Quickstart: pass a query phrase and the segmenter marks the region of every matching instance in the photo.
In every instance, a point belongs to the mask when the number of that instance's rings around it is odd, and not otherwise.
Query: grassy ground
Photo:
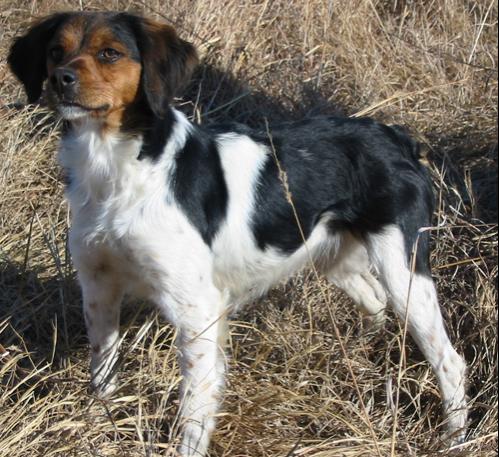
[[[203,62],[180,106],[200,122],[234,119],[256,125],[321,113],[373,116],[384,121],[407,125],[425,146],[438,200],[435,219],[433,263],[442,305],[453,341],[469,362],[469,392],[472,409],[469,443],[450,452],[438,453],[441,422],[439,393],[432,372],[409,340],[399,383],[402,331],[393,317],[380,334],[366,334],[358,314],[345,296],[305,272],[245,312],[231,327],[230,371],[226,398],[211,452],[213,457],[328,457],[461,455],[479,457],[497,454],[497,1],[333,0],[198,0],[104,1],[0,0],[0,101],[8,104],[23,98],[20,87],[7,70],[5,57],[12,38],[23,31],[32,18],[60,9],[127,9],[170,20],[202,50]],[[62,198],[62,182],[53,156],[59,132],[42,108],[29,107],[18,111],[0,110],[0,457],[53,456],[144,456],[169,455],[176,436],[175,417],[179,376],[171,343],[174,331],[144,303],[127,302],[122,322],[125,335],[121,387],[113,402],[100,402],[88,395],[88,352],[75,277],[66,248],[68,209]],[[400,392],[400,410],[392,405]],[[335,325],[342,339],[335,338]]]

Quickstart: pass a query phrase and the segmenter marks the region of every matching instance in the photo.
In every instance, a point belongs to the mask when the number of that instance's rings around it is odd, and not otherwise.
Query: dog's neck
[[[130,192],[138,192],[154,176],[148,174],[162,174],[162,179],[167,179],[174,166],[177,153],[182,150],[189,132],[195,127],[190,123],[184,114],[171,107],[163,118],[151,118],[149,124],[141,120],[141,124],[135,124],[132,129],[115,132],[103,132],[100,123],[94,119],[79,120],[70,124],[63,134],[59,151],[59,162],[66,171],[69,182],[67,192],[71,200],[77,198],[81,201],[101,201]]]
[[[129,150],[130,159],[158,161],[165,153],[173,153],[183,147],[187,133],[196,128],[183,113],[170,106],[161,118],[152,114],[144,117],[136,117],[127,121],[120,130],[107,130],[103,128],[103,124],[100,120],[92,118],[80,119],[73,121],[66,121],[63,131],[62,148],[72,148],[71,144],[75,143],[82,150],[78,157],[72,158],[79,161],[87,159],[94,153],[106,153],[112,156],[114,150],[124,148]],[[122,161],[122,157],[109,157],[110,160]],[[63,166],[73,167],[71,163],[63,163]]]

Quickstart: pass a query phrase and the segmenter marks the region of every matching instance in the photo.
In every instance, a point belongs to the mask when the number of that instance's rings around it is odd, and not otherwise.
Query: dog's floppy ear
[[[12,45],[8,58],[8,62],[12,71],[15,75],[23,84],[30,103],[35,102],[41,95],[44,81],[47,77],[46,61],[47,47],[48,43],[59,26],[67,17],[69,13],[57,13],[35,22],[24,36],[17,38]]]
[[[138,38],[138,44],[141,56],[142,68],[142,86],[148,103],[151,109],[157,116],[162,117],[174,96],[189,80],[198,62],[198,57],[195,47],[190,43],[180,38],[173,27],[144,18],[140,18],[140,30]]]

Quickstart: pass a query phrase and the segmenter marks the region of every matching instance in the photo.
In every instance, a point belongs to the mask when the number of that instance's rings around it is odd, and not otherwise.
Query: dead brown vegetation
[[[386,122],[406,124],[426,146],[439,202],[435,218],[433,265],[443,308],[453,340],[470,365],[471,441],[462,447],[439,454],[440,404],[437,386],[429,368],[410,341],[400,385],[397,381],[403,335],[393,318],[381,334],[365,334],[359,316],[346,297],[305,273],[272,293],[232,324],[230,371],[226,398],[212,449],[212,456],[326,457],[463,455],[476,457],[497,455],[497,3],[489,0],[349,0],[259,0],[255,1],[219,0],[180,1],[100,0],[0,0],[0,103],[8,104],[23,98],[20,87],[9,73],[4,60],[13,36],[23,32],[31,19],[59,9],[128,9],[171,21],[202,50],[203,62],[181,104],[199,122],[234,119],[262,126],[266,122],[336,111],[348,115],[371,115]],[[58,132],[50,115],[39,108],[27,107],[20,110],[0,110],[0,457],[53,456],[141,456],[170,455],[176,433],[175,420],[178,373],[171,343],[173,331],[143,303],[131,302],[125,306],[122,329],[126,332],[120,390],[114,401],[102,403],[87,394],[88,352],[75,277],[66,248],[68,209],[62,198],[62,184],[54,156]],[[365,408],[361,405],[344,357],[350,362]],[[335,316],[345,354],[335,336],[329,311]],[[396,421],[392,403],[399,388],[401,399]],[[391,445],[396,428],[396,447]]]

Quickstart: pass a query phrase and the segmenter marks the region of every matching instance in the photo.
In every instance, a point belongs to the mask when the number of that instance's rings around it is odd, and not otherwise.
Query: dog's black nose
[[[50,81],[55,91],[61,96],[65,98],[70,98],[75,95],[78,82],[78,78],[76,73],[72,69],[64,68],[57,68],[54,72],[50,79]]]

